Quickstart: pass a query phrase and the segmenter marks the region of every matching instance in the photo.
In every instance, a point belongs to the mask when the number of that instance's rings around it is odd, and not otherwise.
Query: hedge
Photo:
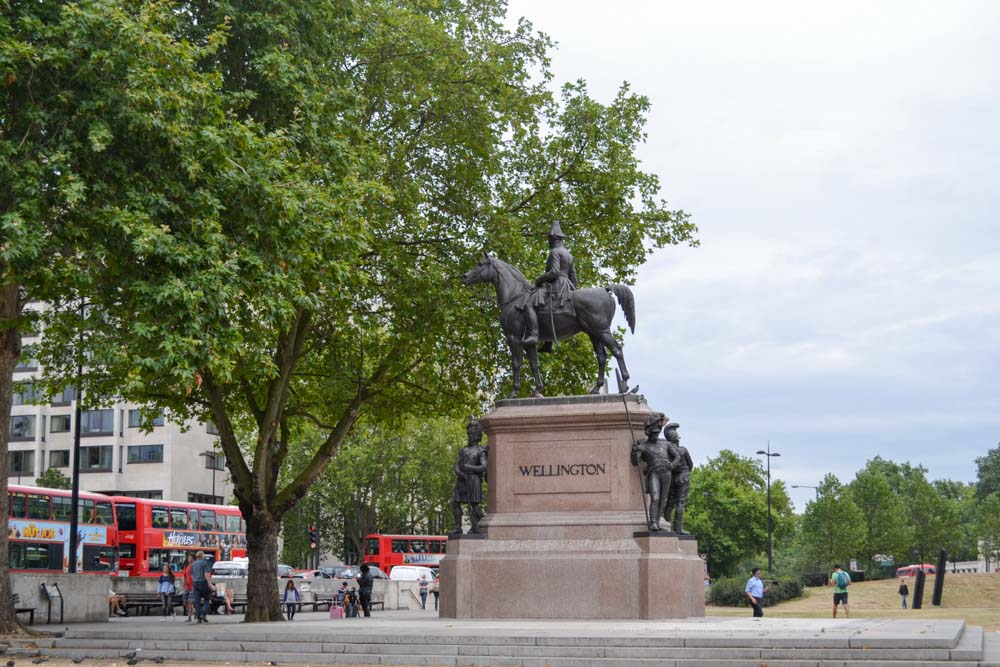
[[[748,607],[749,603],[745,591],[747,580],[742,578],[723,578],[712,583],[708,590],[707,602],[720,606]],[[787,577],[779,577],[776,583],[772,580],[765,581],[765,585],[770,586],[770,590],[765,594],[763,606],[769,606],[790,599],[801,597],[803,592],[802,586],[797,578]]]

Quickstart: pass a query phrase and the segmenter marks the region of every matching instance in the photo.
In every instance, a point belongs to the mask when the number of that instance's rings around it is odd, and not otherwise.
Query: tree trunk
[[[8,448],[13,381],[12,376],[21,354],[21,336],[16,326],[20,311],[20,302],[18,286],[9,284],[0,287],[0,517],[9,516],[8,475]],[[0,633],[9,634],[18,632],[20,628],[15,615],[12,600],[12,588],[9,573],[8,546],[8,532],[5,527],[0,533]],[[4,268],[0,262],[0,269]]]
[[[277,581],[277,540],[280,527],[280,520],[263,511],[255,510],[248,513],[244,510],[247,534],[248,555],[252,555],[249,561],[249,572],[247,588],[247,602],[245,622],[267,622],[284,620],[282,612],[279,589]]]

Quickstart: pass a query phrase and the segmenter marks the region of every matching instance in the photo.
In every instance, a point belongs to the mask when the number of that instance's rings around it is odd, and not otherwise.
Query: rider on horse
[[[572,302],[570,292],[578,287],[573,257],[563,244],[564,237],[559,222],[555,221],[547,235],[550,248],[546,266],[546,272],[535,280],[535,289],[520,306],[527,316],[528,324],[523,341],[523,345],[536,345],[539,339],[539,326],[536,308],[547,305],[552,312],[565,311],[572,313]],[[547,342],[538,351],[543,352],[551,351],[551,342]],[[541,289],[544,284],[548,284],[548,290]]]

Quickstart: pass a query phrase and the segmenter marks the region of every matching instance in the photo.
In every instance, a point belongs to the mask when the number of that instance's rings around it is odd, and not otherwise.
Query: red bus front
[[[388,574],[395,565],[423,565],[436,568],[446,553],[447,537],[436,535],[396,535],[370,534],[365,537],[363,562],[378,566]]]
[[[238,507],[142,499],[118,496],[113,498],[117,518],[120,560],[120,569],[128,572],[129,576],[159,576],[165,562],[178,572],[186,565],[187,554],[201,550],[208,554],[211,560],[230,560],[235,557],[246,557],[245,525]]]
[[[9,565],[11,570],[30,572],[67,572],[69,568],[69,544],[71,512],[71,492],[67,490],[11,485],[8,489],[9,503],[8,533],[9,545]],[[116,523],[112,498],[99,494],[80,492],[78,498],[78,544],[76,556],[76,572],[89,573],[114,573],[118,568]]]

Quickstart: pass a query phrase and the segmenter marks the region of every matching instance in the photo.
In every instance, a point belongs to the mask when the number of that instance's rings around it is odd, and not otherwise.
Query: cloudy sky
[[[559,43],[552,66],[558,82],[584,77],[596,98],[608,103],[623,80],[652,101],[647,143],[640,151],[646,169],[661,176],[665,198],[694,216],[702,246],[660,250],[641,271],[636,287],[638,332],[626,338],[626,358],[649,403],[679,423],[697,463],[726,447],[748,456],[768,445],[783,455],[773,460],[772,475],[791,485],[816,485],[828,471],[848,482],[872,455],[926,465],[932,477],[974,481],[975,459],[1000,442],[1000,232],[1000,2],[854,1],[830,3],[547,0],[512,0],[509,14],[527,17]],[[799,488],[792,496],[800,510],[814,491]]]

